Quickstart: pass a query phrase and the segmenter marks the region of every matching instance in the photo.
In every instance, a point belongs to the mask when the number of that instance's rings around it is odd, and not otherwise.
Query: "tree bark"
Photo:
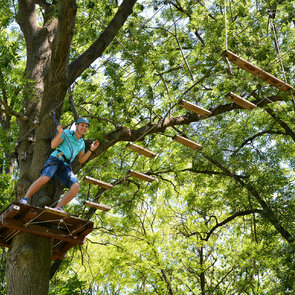
[[[51,255],[51,240],[41,237],[24,233],[19,233],[13,240],[7,256],[7,295],[43,295],[48,294],[49,284],[48,285],[49,280]]]

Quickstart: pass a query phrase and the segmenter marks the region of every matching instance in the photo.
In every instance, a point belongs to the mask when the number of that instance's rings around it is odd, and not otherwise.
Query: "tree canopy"
[[[9,250],[1,248],[1,294],[18,294],[13,284],[24,284],[25,294],[292,294],[295,289],[294,213],[295,209],[294,186],[295,123],[294,116],[295,104],[293,89],[284,92],[222,57],[223,51],[228,50],[290,85],[294,85],[295,49],[295,1],[251,0],[234,1],[146,0],[100,1],[68,0],[60,1],[38,0],[19,0],[0,2],[0,119],[1,159],[0,194],[3,209],[15,199],[20,199],[33,181],[40,175],[40,171],[50,152],[50,142],[57,131],[50,112],[54,111],[64,127],[71,128],[79,116],[90,119],[90,127],[85,139],[87,149],[92,140],[99,139],[100,145],[86,164],[73,163],[81,185],[80,194],[65,208],[70,214],[95,221],[95,229],[83,246],[69,250],[65,260],[50,262],[51,246],[47,241],[25,234],[15,235]],[[33,204],[38,206],[53,205],[60,197],[65,189],[54,179],[32,199]],[[247,110],[225,98],[230,91],[255,104],[256,108]],[[149,159],[125,147],[129,141],[148,149],[157,155]],[[115,185],[110,191],[82,181],[86,175]],[[182,99],[210,111],[206,116],[193,113],[180,105]],[[113,208],[108,212],[98,212],[83,205],[86,200],[104,204]],[[174,140],[176,134],[202,145],[202,149],[192,149]],[[156,179],[150,183],[130,176],[130,169],[146,174]],[[27,272],[32,278],[21,278]]]

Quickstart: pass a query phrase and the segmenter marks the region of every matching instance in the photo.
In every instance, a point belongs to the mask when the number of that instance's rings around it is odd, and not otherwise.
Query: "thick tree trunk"
[[[72,32],[75,20],[76,5],[74,0],[67,0],[60,3],[59,9],[65,9],[73,27],[69,25],[65,28],[57,18],[48,18],[43,27],[40,27],[37,20],[36,1],[28,0],[19,0],[18,22],[25,36],[27,51],[26,76],[30,81],[25,89],[23,103],[24,115],[32,122],[37,119],[41,124],[34,128],[27,122],[19,121],[20,138],[18,148],[20,166],[20,178],[15,188],[18,199],[23,197],[31,183],[40,176],[40,172],[51,150],[50,142],[55,133],[55,125],[49,114],[51,110],[58,109],[60,114],[68,86],[67,75],[67,61],[72,35],[68,30]],[[52,243],[51,239],[20,232],[12,240],[7,259],[7,294],[12,295],[35,295],[48,294],[52,251]],[[51,182],[32,199],[33,204],[38,206],[51,205],[54,198],[61,192],[57,193]],[[58,50],[60,39],[64,40],[62,30],[67,34],[67,44],[62,43],[62,49]],[[50,16],[52,7],[43,2],[45,10]]]
[[[24,233],[19,233],[14,238],[11,246],[8,252],[7,263],[7,295],[42,295],[48,294],[51,256],[51,240],[41,237]]]

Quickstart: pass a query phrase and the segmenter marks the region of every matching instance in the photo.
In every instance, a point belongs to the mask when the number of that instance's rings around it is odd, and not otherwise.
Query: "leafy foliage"
[[[82,205],[85,200],[94,200],[113,207],[109,213],[97,213],[91,217],[95,222],[96,228],[81,251],[72,250],[73,261],[66,260],[52,281],[49,294],[292,294],[294,290],[294,217],[295,204],[294,191],[294,96],[283,92],[221,58],[221,53],[227,48],[236,54],[280,78],[294,85],[294,14],[294,1],[259,1],[245,0],[237,2],[211,1],[162,1],[150,0],[137,3],[131,16],[106,50],[72,85],[73,104],[79,115],[92,118],[87,139],[99,139],[101,144],[109,142],[109,135],[123,127],[134,133],[145,126],[147,130],[133,140],[158,154],[154,159],[147,159],[127,149],[125,139],[112,144],[79,171],[81,190],[76,199],[67,207],[68,211],[81,217],[87,216],[87,210]],[[4,77],[1,83],[1,101],[6,93],[8,103],[14,111],[22,113],[22,98],[16,94],[23,92],[26,82],[21,74],[24,70],[24,44],[17,30],[12,29],[13,9],[2,2],[0,20],[2,27],[0,54],[1,71]],[[85,1],[79,0],[75,30],[69,60],[74,60],[88,48],[106,28],[119,6],[118,1]],[[1,167],[0,190],[3,207],[12,200],[14,182],[20,172],[6,173],[11,166],[9,151],[13,151],[18,132],[15,118],[9,120],[10,128],[1,130]],[[179,99],[185,99],[212,111],[212,115],[189,124],[184,121],[192,114],[178,105]],[[248,111],[230,104],[225,96],[230,90],[257,104],[258,108]],[[117,185],[109,192],[83,183],[82,178],[87,175]],[[74,122],[73,107],[68,95],[62,109],[61,123],[68,127]],[[176,133],[202,144],[202,151],[192,150],[172,140]],[[151,185],[127,176],[130,169],[147,173],[156,179]],[[178,117],[178,122],[171,127],[154,131],[153,126]],[[280,226],[291,236],[287,239],[279,230]],[[275,37],[279,45],[280,55],[275,45]],[[270,23],[274,24],[276,36],[272,30]]]

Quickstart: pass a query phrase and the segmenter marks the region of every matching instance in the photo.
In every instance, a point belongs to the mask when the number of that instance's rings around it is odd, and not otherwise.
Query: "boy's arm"
[[[90,148],[86,153],[82,151],[80,151],[78,155],[78,159],[80,164],[84,163],[89,158],[91,154],[99,145],[99,141],[98,140],[94,141],[91,145]]]
[[[51,147],[52,149],[56,149],[63,141],[63,139],[61,138],[63,131],[63,129],[61,125],[60,125],[56,127],[58,128],[57,129],[58,133],[53,139],[51,142]]]

